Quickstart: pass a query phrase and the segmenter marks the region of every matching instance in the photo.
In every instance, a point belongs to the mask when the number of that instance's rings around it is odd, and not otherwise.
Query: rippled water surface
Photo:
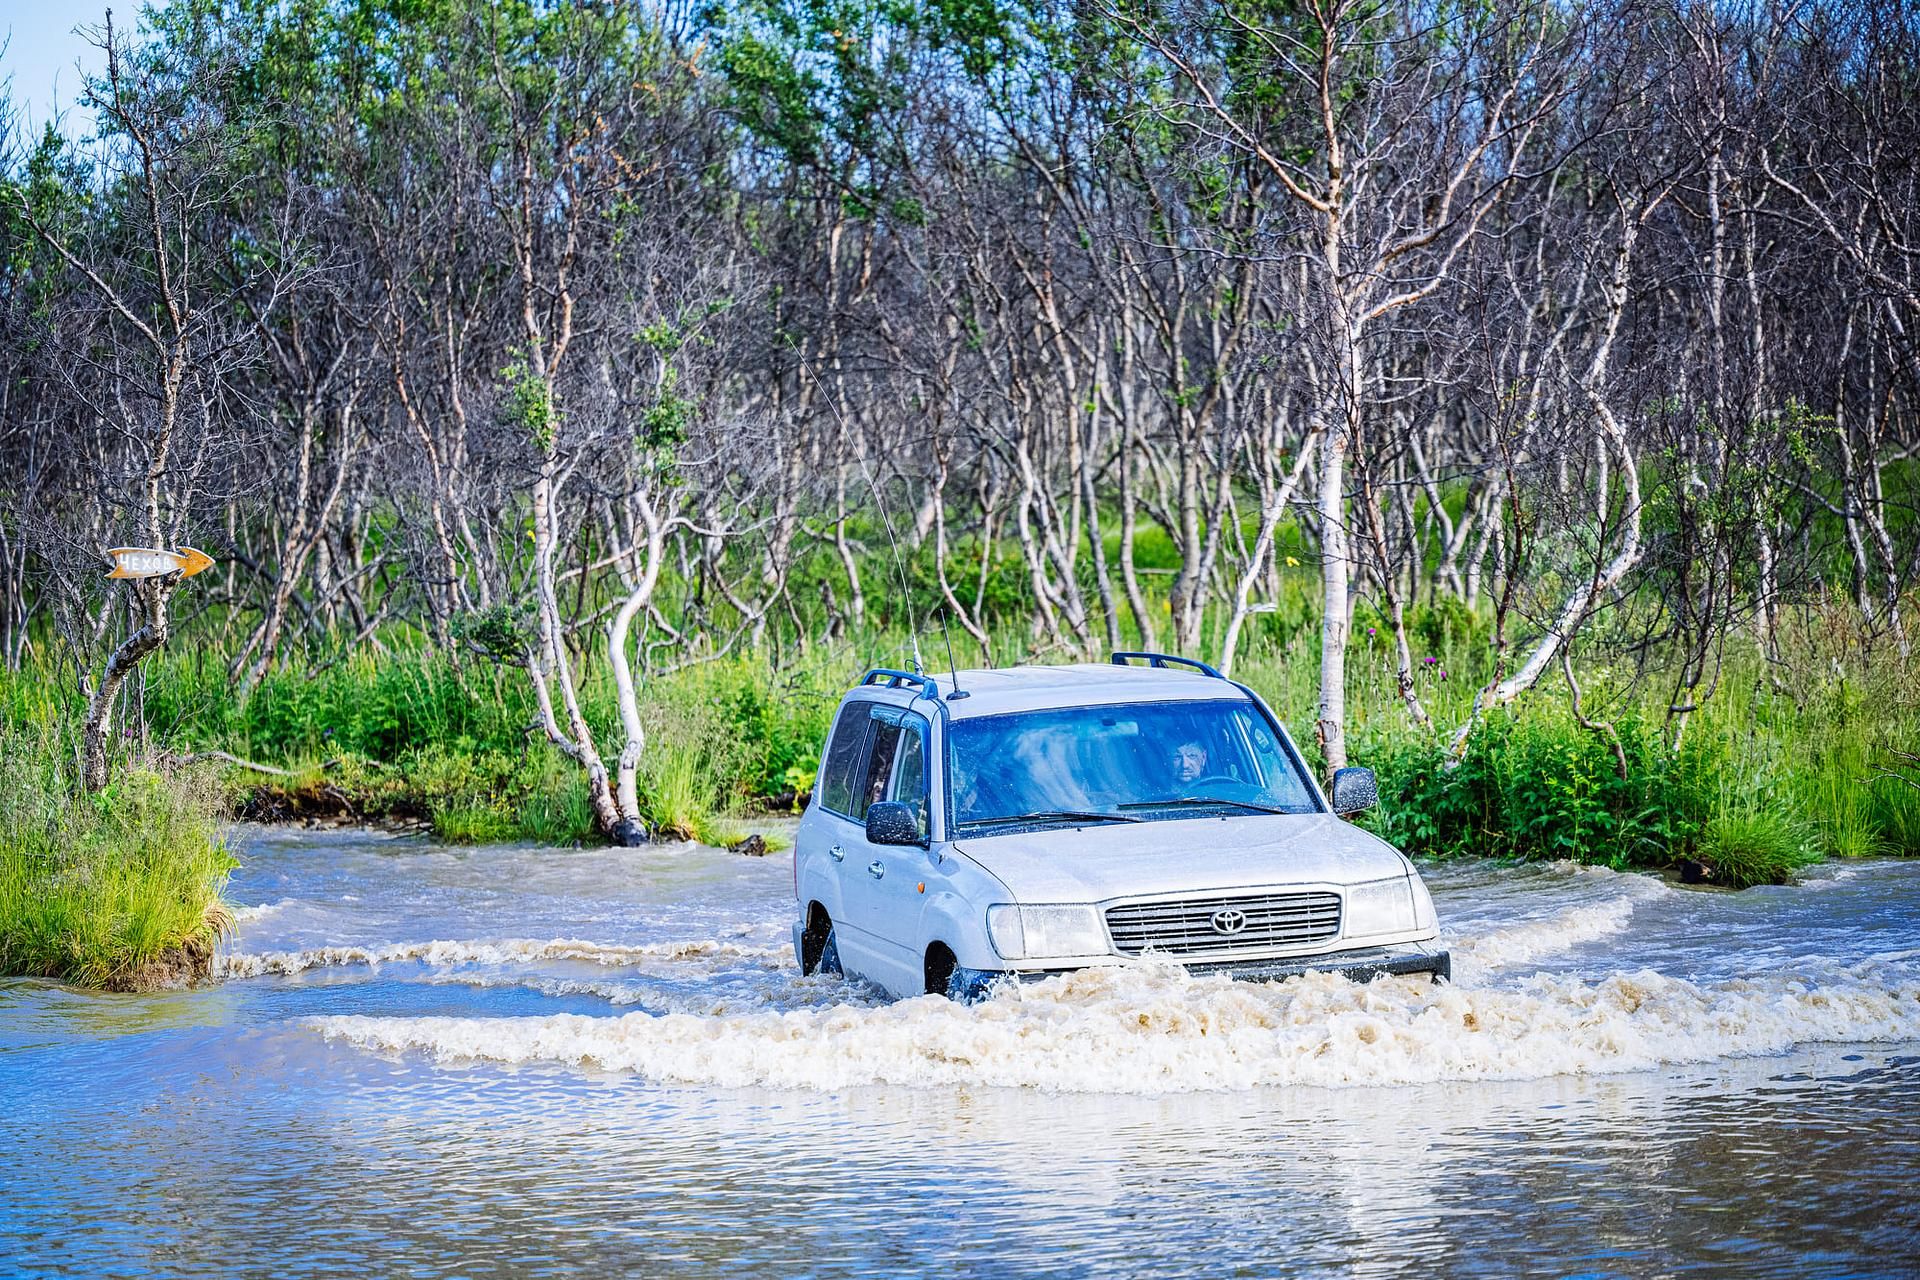
[[[681,847],[639,851],[451,850],[403,838],[249,830],[233,897],[247,905],[218,989],[141,997],[89,995],[34,981],[0,981],[0,1273],[31,1275],[953,1275],[1914,1274],[1920,1257],[1920,862],[1830,865],[1801,887],[1708,894],[1605,871],[1461,864],[1427,871],[1456,956],[1455,985],[1391,978],[1363,987],[1319,975],[1275,985],[1188,978],[1176,970],[1088,973],[1026,987],[970,1009],[931,998],[890,1004],[840,979],[799,977],[789,954],[790,862]]]

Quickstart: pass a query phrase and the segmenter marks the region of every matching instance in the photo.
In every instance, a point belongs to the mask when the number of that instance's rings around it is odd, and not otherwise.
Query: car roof
[[[1231,681],[1193,671],[1106,663],[1087,663],[1068,665],[1026,665],[1007,668],[930,672],[949,717],[956,720],[1051,708],[1155,701],[1216,700],[1246,700],[1248,695]],[[903,706],[926,696],[921,688],[903,682],[896,688],[883,683],[856,687],[853,695]],[[967,694],[962,699],[950,697],[957,690]]]

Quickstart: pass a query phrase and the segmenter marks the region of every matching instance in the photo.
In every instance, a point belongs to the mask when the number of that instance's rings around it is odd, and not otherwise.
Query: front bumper
[[[1418,947],[1391,947],[1271,960],[1239,962],[1219,962],[1184,966],[1190,973],[1223,973],[1237,979],[1271,981],[1313,972],[1333,972],[1356,982],[1365,982],[1381,976],[1428,973],[1436,980],[1451,980],[1451,956],[1445,949]]]
[[[1238,980],[1275,981],[1312,972],[1334,972],[1355,982],[1365,982],[1381,976],[1429,973],[1435,980],[1451,980],[1451,959],[1449,951],[1429,944],[1414,944],[1265,959],[1198,961],[1180,965],[1191,974],[1222,974]],[[1086,966],[1076,964],[1058,968],[1014,970],[986,977],[1010,976],[1022,981],[1033,981]],[[1170,956],[1169,962],[1181,963]]]

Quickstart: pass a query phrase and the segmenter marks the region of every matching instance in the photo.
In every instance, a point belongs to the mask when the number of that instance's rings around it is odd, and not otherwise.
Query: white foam
[[[925,1087],[1004,1086],[1073,1092],[1156,1093],[1293,1085],[1354,1086],[1616,1072],[1782,1051],[1799,1042],[1920,1040],[1920,973],[1866,966],[1700,985],[1645,970],[1592,983],[1536,975],[1516,990],[1487,990],[1391,978],[1360,985],[1323,973],[1269,985],[1190,976],[1171,966],[1091,969],[1005,992],[973,1008],[932,996],[869,1008],[848,1005],[713,1017],[678,1013],[506,1018],[327,1017],[313,1023],[327,1037],[378,1051],[423,1051],[443,1060],[559,1063],[629,1072],[659,1081],[832,1090],[871,1083]]]
[[[366,966],[413,961],[431,966],[526,963],[568,959],[616,967],[654,961],[714,958],[765,963],[790,958],[791,947],[754,946],[711,940],[633,945],[595,943],[576,939],[509,939],[500,941],[436,941],[386,944],[374,947],[330,946],[294,951],[230,954],[219,959],[215,970],[225,977],[245,977],[266,974],[292,974],[315,968],[338,966]]]

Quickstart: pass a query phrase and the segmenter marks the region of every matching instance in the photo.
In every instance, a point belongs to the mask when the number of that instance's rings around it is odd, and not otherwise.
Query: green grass
[[[1869,785],[1872,819],[1891,851],[1910,854],[1920,852],[1920,778],[1915,778],[1915,770],[1909,768],[1903,773],[1896,773],[1890,768],[1889,773],[1876,777]]]
[[[1776,808],[1743,806],[1726,810],[1708,819],[1698,844],[1698,858],[1711,869],[1713,883],[1736,889],[1763,884],[1788,884],[1794,873],[1821,857],[1809,830],[1799,819]]]
[[[656,834],[682,839],[693,838],[698,828],[710,825],[714,814],[713,787],[704,764],[696,751],[673,744],[657,744],[644,760],[638,785],[642,805]]]
[[[7,785],[0,789],[0,973],[52,977],[94,987],[141,988],[204,972],[214,944],[233,920],[220,895],[234,862],[221,840],[222,802],[216,782],[204,772],[161,772],[139,767],[123,768],[107,791],[93,796],[80,792],[70,743],[43,728],[0,725],[0,758],[7,760]]]

